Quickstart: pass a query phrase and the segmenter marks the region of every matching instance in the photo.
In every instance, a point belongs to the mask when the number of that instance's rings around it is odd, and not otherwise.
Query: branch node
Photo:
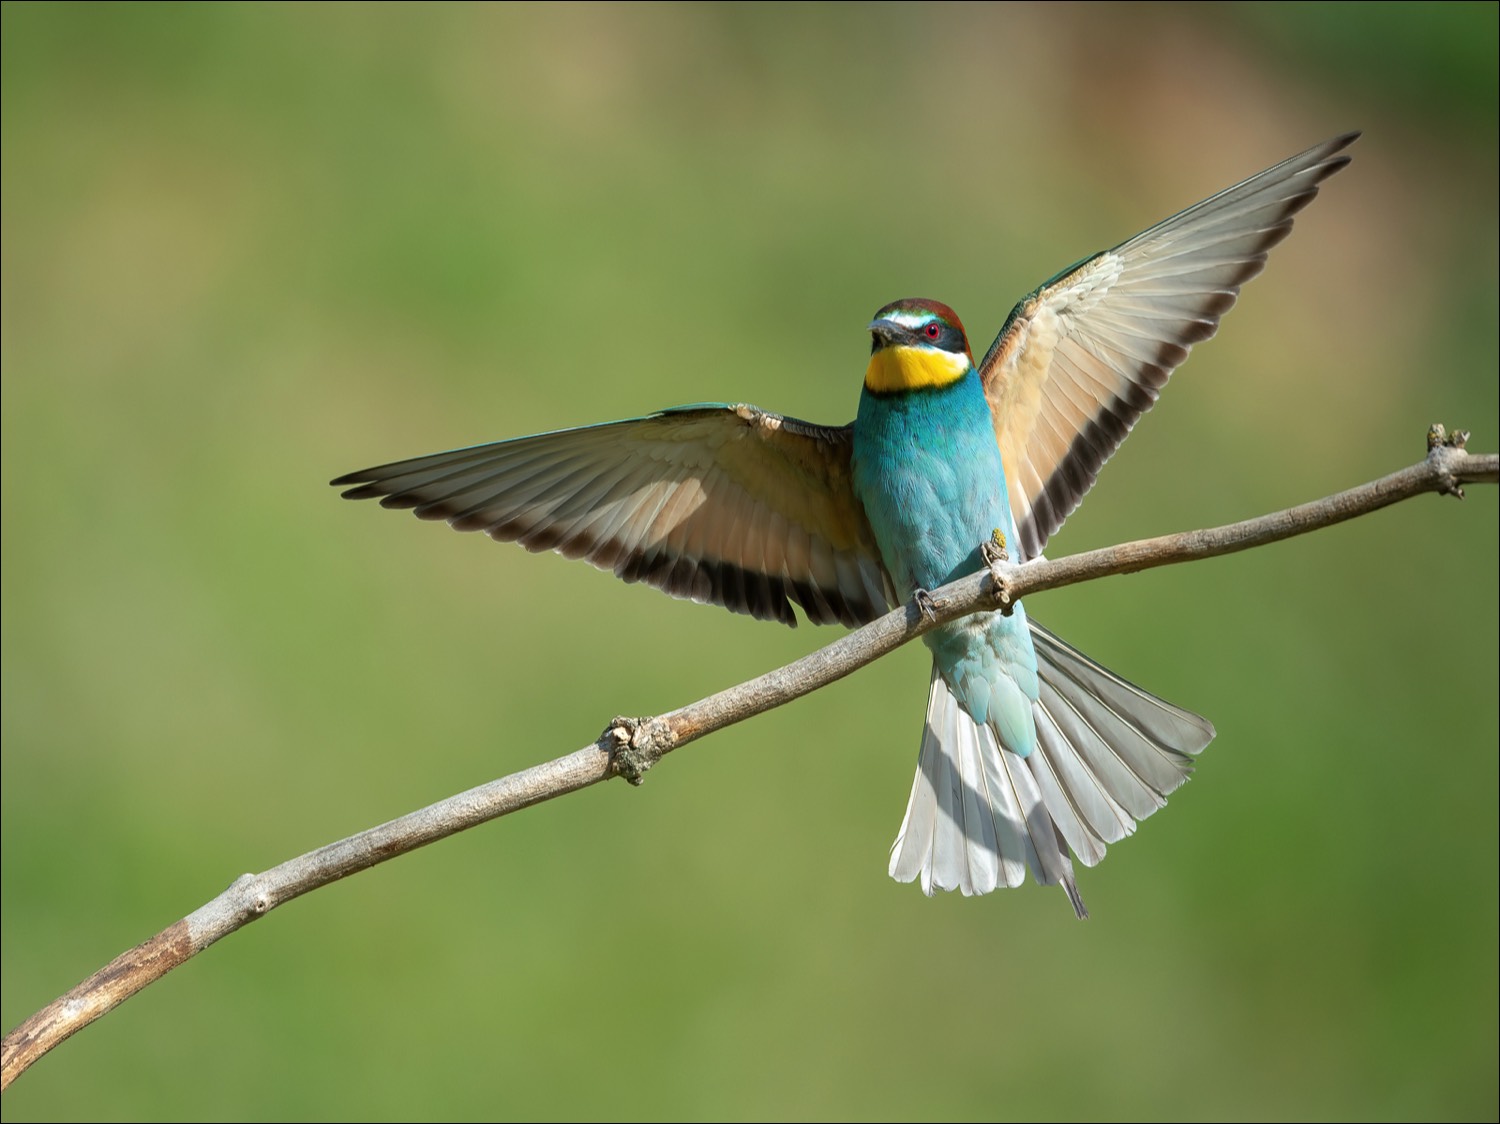
[[[1429,427],[1427,435],[1427,447],[1430,452],[1440,447],[1464,450],[1471,435],[1469,430],[1455,429],[1450,433],[1442,423],[1435,423]]]
[[[1464,499],[1464,491],[1452,467],[1454,460],[1464,453],[1470,434],[1469,430],[1457,429],[1449,431],[1440,423],[1434,423],[1429,429],[1427,435],[1428,459],[1434,463],[1440,475],[1439,494],[1452,496],[1458,499]]]
[[[238,901],[241,909],[249,917],[258,917],[270,911],[274,904],[264,885],[259,884],[259,880],[256,875],[245,873],[236,878],[225,892],[233,894]]]
[[[618,715],[600,737],[600,743],[610,755],[612,772],[636,787],[643,783],[645,773],[673,748],[675,737],[669,725],[659,718],[648,716],[636,718]]]

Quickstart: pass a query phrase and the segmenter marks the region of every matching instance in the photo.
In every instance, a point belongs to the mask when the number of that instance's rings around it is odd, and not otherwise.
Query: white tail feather
[[[918,767],[902,828],[892,848],[890,875],[899,881],[919,880],[924,893],[958,888],[967,896],[1022,884],[1028,869],[1041,885],[1062,884],[1080,917],[1087,916],[1075,884],[1072,856],[1091,867],[1103,858],[1107,845],[1134,831],[1136,822],[1165,804],[1165,796],[1187,780],[1194,756],[1212,740],[1215,731],[1207,720],[1150,695],[1101,667],[1034,623],[1030,625],[1042,692],[1033,707],[1038,748],[1025,760],[1001,748],[991,728],[977,724],[960,705],[934,665]]]

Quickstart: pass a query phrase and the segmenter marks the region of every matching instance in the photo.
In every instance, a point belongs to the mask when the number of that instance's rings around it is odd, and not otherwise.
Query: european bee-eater
[[[1348,163],[1349,134],[1309,149],[1069,268],[1020,301],[977,366],[957,314],[937,301],[910,298],[885,305],[868,326],[873,341],[856,420],[843,428],[816,425],[742,405],[694,405],[616,422],[531,436],[401,461],[339,477],[346,498],[370,499],[536,551],[551,549],[679,596],[795,626],[794,602],[813,623],[863,624],[902,601],[976,570],[991,543],[1021,561],[1037,557],[1193,344],[1207,339],[1324,180]],[[1128,684],[1038,626],[1018,604],[1011,615],[984,612],[941,626],[923,637],[935,657],[916,779],[888,869],[895,879],[973,895],[1035,879],[1063,886],[1079,917],[1084,917],[1071,860],[1092,866],[1182,783],[1215,731],[1209,722]]]

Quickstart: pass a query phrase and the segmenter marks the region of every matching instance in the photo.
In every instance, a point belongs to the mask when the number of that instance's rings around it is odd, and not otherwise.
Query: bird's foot
[[[929,590],[922,588],[916,588],[913,594],[913,599],[921,615],[928,620],[935,620],[937,616],[938,603]]]
[[[993,530],[991,536],[980,545],[981,556],[993,573],[998,563],[1008,561],[1007,540],[1004,532],[997,528]]]
[[[981,557],[988,569],[994,589],[994,595],[1003,613],[1009,614],[1013,602],[1005,576],[1000,566],[1008,561],[1007,540],[1004,532],[997,528],[992,531],[991,537],[980,545]]]

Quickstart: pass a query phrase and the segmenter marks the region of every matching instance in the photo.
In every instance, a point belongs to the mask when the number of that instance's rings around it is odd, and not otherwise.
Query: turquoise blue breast
[[[935,588],[979,567],[978,547],[997,528],[1013,541],[1014,531],[993,424],[977,373],[971,368],[966,376],[948,387],[922,389],[888,396],[863,392],[853,432],[853,485],[871,523],[885,563],[901,592]]]
[[[853,432],[853,486],[873,529],[885,565],[903,596],[918,588],[931,590],[981,567],[980,547],[997,529],[1014,545],[1016,536],[990,411],[977,372],[972,370],[951,386],[886,395],[863,392]],[[1036,744],[1029,702],[1037,698],[1036,662],[1023,607],[1017,605],[1011,616],[991,613],[968,617],[931,631],[923,638],[956,697],[976,722],[991,724],[1005,747],[1024,757]]]

